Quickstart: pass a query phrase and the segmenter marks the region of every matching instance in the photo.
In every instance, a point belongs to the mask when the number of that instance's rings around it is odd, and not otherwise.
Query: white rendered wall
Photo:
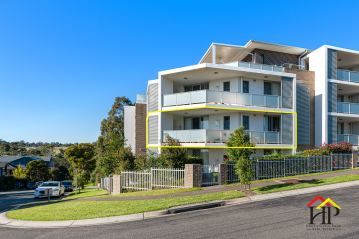
[[[225,154],[225,150],[223,149],[209,149],[209,164],[212,165],[216,165],[223,162],[224,154]]]
[[[309,70],[315,72],[315,145],[318,146],[323,143],[328,142],[328,113],[327,115],[328,109],[328,98],[327,93],[328,89],[327,70],[327,47],[323,46],[309,54]]]
[[[135,138],[135,131],[136,133],[135,124],[135,106],[124,106],[124,126],[125,146],[127,147],[131,147],[132,152],[135,153],[136,149]]]

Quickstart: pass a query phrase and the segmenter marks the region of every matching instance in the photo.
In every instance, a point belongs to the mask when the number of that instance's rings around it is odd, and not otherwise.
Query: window
[[[223,129],[226,130],[230,130],[230,116],[224,116],[224,120]]]
[[[338,129],[337,127],[338,134],[344,134],[344,123],[343,122],[339,122],[338,125]]]
[[[230,90],[230,83],[228,80],[227,82],[223,82],[223,91],[227,91],[228,93]]]
[[[245,130],[249,130],[249,116],[242,116],[242,124]]]
[[[193,85],[192,91],[197,91],[201,89],[201,85],[197,84],[199,85]]]
[[[280,131],[280,116],[265,116],[265,131],[278,132]]]
[[[243,81],[242,88],[242,92],[245,93],[249,93],[249,81]]]
[[[192,119],[192,129],[200,129],[200,117],[196,117]]]
[[[265,64],[265,55],[260,53],[259,55],[260,55],[261,60],[261,64]]]
[[[267,95],[272,95],[272,86],[270,82],[268,82],[264,81],[264,94]]]
[[[202,90],[209,89],[209,83],[208,82],[204,83],[191,85],[188,85],[184,86],[184,90],[185,92],[192,91]]]
[[[185,128],[186,130],[195,129],[208,129],[208,116],[204,116],[202,117],[192,117],[184,118],[184,122]]]

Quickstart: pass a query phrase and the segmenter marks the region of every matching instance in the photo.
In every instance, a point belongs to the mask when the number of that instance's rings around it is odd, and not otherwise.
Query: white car
[[[44,182],[37,187],[34,192],[34,196],[35,198],[52,197],[59,197],[64,195],[65,189],[61,182],[57,181],[47,181],[49,182]]]

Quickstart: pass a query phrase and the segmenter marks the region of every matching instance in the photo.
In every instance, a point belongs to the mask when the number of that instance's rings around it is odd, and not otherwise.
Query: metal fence
[[[184,169],[166,168],[151,168],[150,170],[140,171],[127,171],[121,172],[121,185],[123,189],[132,190],[149,190],[163,188],[184,188]]]
[[[218,165],[202,165],[202,186],[205,186],[218,185],[219,168]]]
[[[111,191],[111,177],[104,177],[106,178],[101,178],[101,182],[100,185],[101,189],[108,190],[106,191]]]
[[[324,172],[343,169],[347,169],[352,168],[352,154],[333,154],[328,156],[316,156],[296,158],[287,158],[279,160],[253,160],[253,180],[265,179],[274,178],[304,174]],[[235,169],[235,165],[231,164],[227,164],[227,178],[226,183],[232,183],[239,182],[239,178],[237,174]]]

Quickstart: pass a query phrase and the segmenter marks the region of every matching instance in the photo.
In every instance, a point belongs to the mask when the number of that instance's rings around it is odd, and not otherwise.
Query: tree
[[[254,152],[252,148],[254,146],[250,141],[249,135],[245,131],[244,127],[240,127],[231,134],[227,143],[228,148],[227,153],[230,159],[236,161],[236,167],[235,165],[236,172],[239,176],[241,184],[248,187],[250,191],[250,186],[251,180],[253,176],[252,166],[252,162],[250,159],[250,155]],[[244,147],[242,148],[230,148],[232,147]]]
[[[50,172],[52,180],[58,181],[69,180],[71,177],[68,168],[64,166],[61,166],[54,168],[50,170]]]
[[[17,179],[26,179],[26,170],[24,169],[19,165],[14,169],[16,170],[13,170],[13,176]]]
[[[124,135],[124,106],[131,105],[133,104],[128,98],[123,96],[124,97],[115,97],[115,101],[110,110],[106,119],[103,119],[101,123],[101,134],[98,139],[97,145],[100,153],[105,152],[109,150],[117,150],[123,148],[125,140]]]
[[[187,160],[187,153],[186,149],[180,147],[176,147],[181,145],[178,140],[175,139],[169,136],[167,136],[165,140],[165,144],[160,156],[164,161],[165,165],[164,166],[175,168],[183,168]]]
[[[115,152],[102,154],[102,157],[98,158],[97,161],[97,168],[100,174],[107,176],[112,174],[119,173],[124,170],[133,170],[135,167],[135,156],[133,155],[130,147],[124,147]]]
[[[128,168],[128,166],[134,166],[134,164],[127,165],[125,161],[132,161],[125,159],[132,156],[128,154],[128,150],[124,150],[125,137],[124,136],[124,106],[133,104],[127,97],[116,97],[111,109],[108,113],[107,118],[102,120],[101,125],[101,134],[98,139],[96,147],[98,166],[98,171],[106,176],[114,172],[115,168],[119,168],[117,166],[124,168]]]
[[[49,179],[49,171],[48,166],[46,162],[42,160],[34,160],[30,162],[29,162],[26,167],[26,177],[32,182],[36,182],[45,181]]]
[[[76,180],[76,187],[83,189],[85,183],[89,181],[91,173],[96,167],[96,162],[94,157],[95,155],[95,148],[93,144],[88,144],[82,143],[84,144],[75,144],[67,148],[65,152],[65,156],[70,163],[74,178],[76,179],[81,178],[81,180]]]

